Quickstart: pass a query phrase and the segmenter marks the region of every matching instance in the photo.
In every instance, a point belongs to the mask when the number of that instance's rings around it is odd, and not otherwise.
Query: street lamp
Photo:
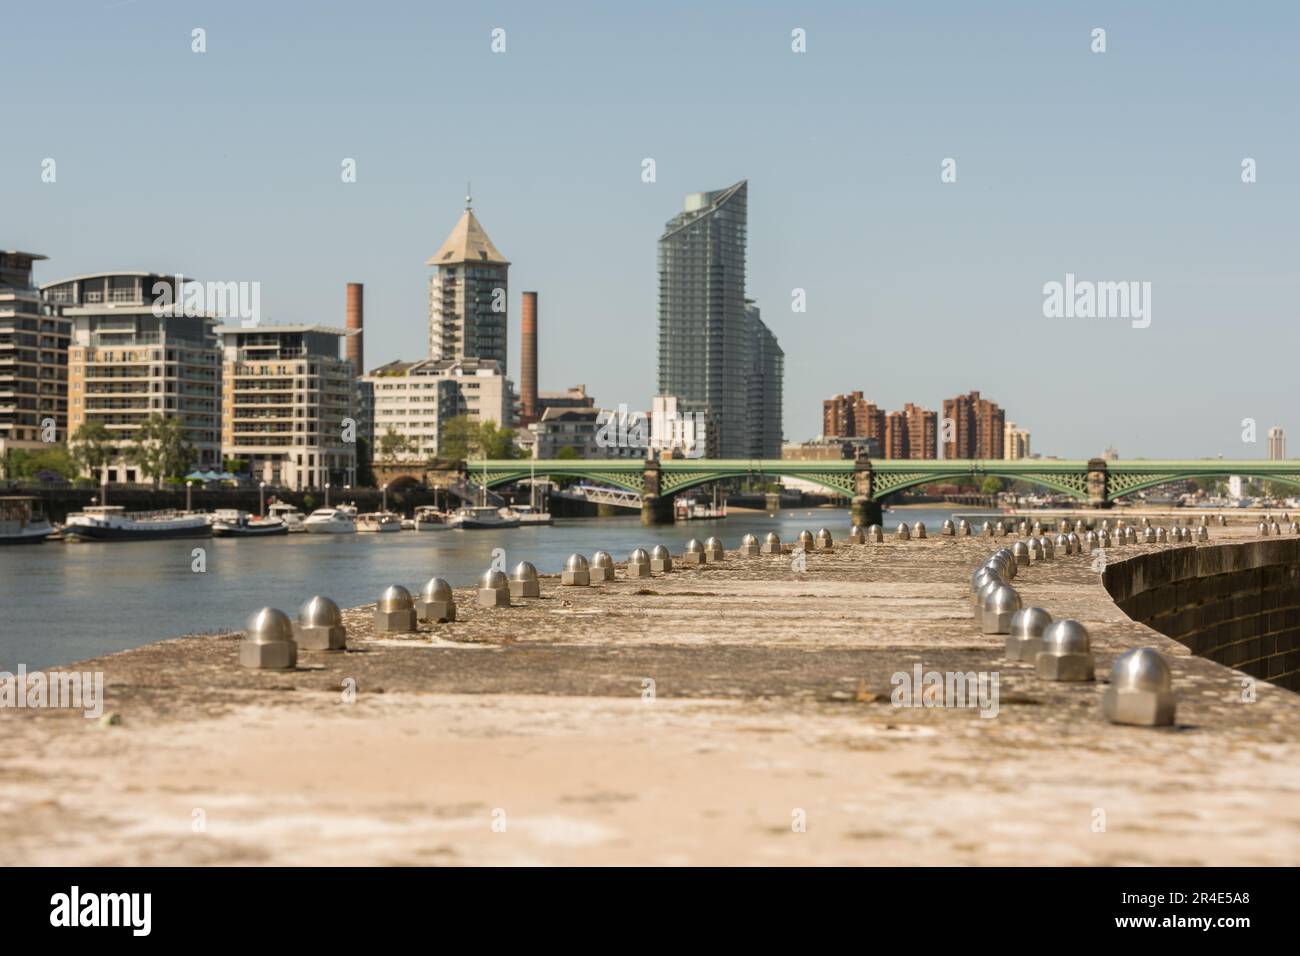
[[[384,483],[381,488],[382,492],[382,506],[381,510],[386,513],[388,511],[387,504],[387,483]]]
[[[324,505],[327,509],[329,506],[329,498],[330,484],[327,480],[324,484],[325,498]]]
[[[259,481],[259,517],[265,517],[265,496],[266,480]]]

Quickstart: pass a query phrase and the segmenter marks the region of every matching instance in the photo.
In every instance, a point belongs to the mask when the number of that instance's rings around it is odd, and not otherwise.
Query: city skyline
[[[143,4],[87,11],[55,48],[20,47],[7,56],[18,70],[40,71],[42,83],[24,91],[28,131],[0,160],[6,247],[44,251],[37,282],[126,268],[183,273],[205,279],[262,282],[268,321],[343,324],[342,284],[366,283],[369,365],[415,357],[427,314],[424,261],[460,208],[467,178],[495,240],[512,253],[512,286],[538,290],[548,302],[540,386],[585,382],[604,406],[643,406],[655,390],[655,235],[686,193],[746,177],[762,199],[750,209],[749,290],[786,353],[785,438],[813,438],[820,401],[828,391],[861,386],[888,408],[975,388],[1001,397],[1044,455],[1082,458],[1114,444],[1125,457],[1266,457],[1268,427],[1294,428],[1285,375],[1254,375],[1247,353],[1216,370],[1218,386],[1179,388],[1176,417],[1168,414],[1174,380],[1195,381],[1227,342],[1267,342],[1267,354],[1284,354],[1300,342],[1294,310],[1300,283],[1287,248],[1297,189],[1295,104],[1286,98],[1298,70],[1283,38],[1297,11],[1269,4],[1265,32],[1207,5],[1196,18],[1103,5],[1082,11],[943,9],[952,29],[935,35],[907,10],[757,10],[737,25],[722,12],[672,7],[671,25],[646,34],[621,10],[541,15],[509,4],[491,12],[409,10],[415,26],[400,35],[330,8],[308,20],[240,5],[198,13]],[[1109,319],[1045,319],[1042,287],[1067,277],[1151,282],[1155,306],[1149,328]],[[124,103],[146,116],[181,118],[230,135],[212,150],[181,150],[162,163],[114,116]],[[425,49],[475,91],[438,105],[464,132],[450,149],[412,121],[428,103]],[[22,7],[13,20],[18,33],[53,30],[53,13]],[[152,51],[134,72],[112,70],[122,46]],[[652,68],[666,57],[689,57],[700,69],[689,78]],[[1035,365],[1008,362],[1009,349],[1023,345],[1043,359]],[[196,16],[208,32],[207,53],[189,50]],[[1089,32],[1107,28],[1108,52],[1089,51]],[[507,53],[490,52],[490,30],[508,30]],[[791,52],[790,30],[807,30],[807,53]],[[1242,183],[1241,163],[1258,160],[1258,183]],[[355,159],[357,182],[340,182],[340,162]],[[941,183],[942,161],[956,158],[957,182]],[[508,339],[518,343],[518,306],[510,302]],[[41,182],[44,159],[58,161],[57,182]],[[807,313],[790,310],[793,289],[806,292]],[[1256,422],[1256,443],[1242,442],[1243,419]],[[655,159],[655,180],[643,181],[644,159]],[[83,118],[74,130],[62,120],[75,107]],[[743,61],[746,86],[728,81]],[[604,81],[574,85],[590,69]]]

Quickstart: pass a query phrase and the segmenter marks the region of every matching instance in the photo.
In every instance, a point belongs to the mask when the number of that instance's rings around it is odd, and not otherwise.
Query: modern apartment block
[[[1006,422],[1004,429],[1004,459],[1009,460],[1027,459],[1031,457],[1030,442],[1030,434],[1029,430],[1021,428],[1014,422]]]
[[[1274,426],[1269,429],[1267,434],[1268,444],[1268,454],[1270,460],[1284,460],[1286,457],[1284,430],[1278,426]]]
[[[373,459],[383,460],[384,437],[391,431],[405,440],[403,449],[389,456],[395,461],[416,462],[437,458],[441,452],[443,428],[450,419],[464,415],[481,422],[491,421],[502,427],[513,427],[513,392],[511,384],[494,361],[445,361],[422,360],[417,362],[393,362],[375,369],[363,379],[372,394],[374,430]]]
[[[179,422],[184,440],[193,448],[196,469],[221,469],[220,399],[221,355],[215,331],[218,319],[209,314],[187,315],[181,306],[175,277],[151,272],[111,272],[79,276],[47,284],[41,289],[45,300],[69,321],[71,332],[68,372],[69,439],[75,447],[78,430],[87,423],[102,424],[114,438],[110,461],[96,478],[103,482],[140,482],[161,477],[148,474],[133,456],[137,435],[149,416],[160,415]]]
[[[67,411],[69,324],[56,308],[44,300],[32,277],[32,263],[48,258],[43,255],[12,250],[0,250],[0,460],[8,449],[37,450],[48,446],[43,439],[52,435],[55,441],[66,441],[68,424]],[[53,424],[52,434],[46,427]]]
[[[838,395],[823,401],[823,436],[828,441],[847,439],[868,440],[867,448],[878,447],[881,455],[888,459],[933,459],[937,457],[938,417],[936,412],[926,410],[912,403],[907,403],[901,411],[887,412],[864,398],[861,390]]]
[[[247,460],[253,479],[297,490],[324,488],[326,483],[339,486],[355,484],[356,444],[344,440],[345,418],[354,421],[354,376],[351,364],[340,356],[340,341],[346,334],[345,330],[312,325],[260,325],[252,326],[224,326],[218,329],[224,354],[222,385],[222,451],[226,457]]]
[[[429,359],[436,361],[488,360],[496,362],[504,376],[507,369],[507,307],[509,263],[494,246],[474,214],[467,195],[465,210],[452,232],[426,264],[435,268],[428,285],[429,317]]]
[[[841,394],[823,401],[823,435],[826,439],[847,438],[869,438],[883,446],[885,438],[886,413],[874,403],[865,399],[862,391],[854,391],[847,395]]]
[[[658,245],[659,297],[659,395],[677,397],[684,412],[704,413],[710,423],[708,455],[725,458],[776,457],[780,455],[783,372],[783,353],[752,302],[745,298],[747,222],[747,181],[742,181],[725,189],[688,195],[682,212],[667,223]]]
[[[994,403],[981,397],[978,390],[943,401],[943,415],[945,426],[944,459],[1004,459],[1005,412]]]

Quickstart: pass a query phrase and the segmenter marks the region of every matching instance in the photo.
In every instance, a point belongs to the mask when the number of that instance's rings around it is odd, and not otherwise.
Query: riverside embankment
[[[376,636],[366,607],[347,611],[347,653],[302,651],[295,672],[253,672],[237,666],[238,634],[184,638],[78,664],[104,673],[108,708],[121,722],[106,727],[70,711],[1,710],[0,863],[289,863],[1292,864],[1300,860],[1300,696],[1262,681],[1243,694],[1242,675],[1127,617],[1112,600],[1088,556],[1064,556],[1023,569],[1013,584],[1028,603],[1083,621],[1091,633],[1099,680],[1093,684],[1051,684],[1003,658],[1003,637],[981,634],[972,620],[967,590],[970,568],[1006,539],[940,537],[932,526],[929,539],[853,546],[808,555],[802,571],[793,570],[791,555],[743,557],[642,580],[571,589],[544,577],[541,598],[494,610],[476,606],[472,589],[457,589],[459,620],[401,637]],[[1178,698],[1177,726],[1154,730],[1110,725],[1101,716],[1103,681],[1116,654],[1135,646],[1155,646],[1171,661]],[[926,671],[998,674],[996,717],[972,708],[900,708],[890,702],[895,676],[919,665]],[[1212,528],[1209,545],[1141,545],[1109,551],[1110,563],[1163,550],[1205,551],[1231,540],[1254,540],[1253,528]]]

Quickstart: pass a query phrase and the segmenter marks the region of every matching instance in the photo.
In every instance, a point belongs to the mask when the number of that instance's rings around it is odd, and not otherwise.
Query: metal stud
[[[1038,539],[1042,549],[1042,556],[1044,560],[1053,560],[1055,556],[1055,550],[1052,538],[1046,534],[1042,534]]]
[[[740,546],[739,551],[742,556],[757,556],[760,552],[760,546],[757,538],[753,533],[748,533],[743,536]]]
[[[862,528],[859,525],[855,524],[850,528],[849,539],[850,544],[856,545],[865,543],[865,535]]]
[[[971,532],[971,526],[967,519],[960,519],[957,525],[957,536],[970,536]]]
[[[1257,529],[1259,534],[1266,536],[1269,532],[1269,528],[1268,524],[1264,522],[1259,522]]]
[[[1207,526],[1201,525],[1203,526],[1198,527],[1196,533],[1196,541],[1199,543],[1206,543],[1209,539],[1208,530]]]
[[[920,539],[927,539],[927,529],[924,522],[919,521],[912,524],[912,533],[915,538]]]
[[[1163,527],[1157,527],[1155,535],[1155,543],[1160,544],[1165,544],[1168,540],[1168,531]]]
[[[614,581],[614,569],[612,557],[607,551],[599,550],[592,555],[589,568],[589,579],[592,583]]]
[[[517,564],[513,570],[508,583],[510,595],[515,598],[540,598],[540,584],[537,569],[531,562],[522,561]]]
[[[831,533],[825,528],[820,528],[816,535],[815,542],[816,549],[820,551],[829,551],[833,550],[833,541]]]
[[[671,555],[665,546],[661,545],[655,545],[650,554],[650,568],[652,572],[667,573],[671,572],[673,568]]]
[[[781,543],[778,535],[774,532],[769,532],[765,537],[761,548],[762,554],[781,554]]]
[[[1025,543],[1028,553],[1029,561],[1033,563],[1044,561],[1044,554],[1041,541],[1038,538],[1030,537]]]
[[[1053,622],[1043,633],[1043,648],[1035,655],[1035,670],[1038,677],[1046,680],[1063,681],[1091,681],[1095,679],[1094,664],[1088,632],[1084,626],[1076,620],[1066,619]]]
[[[482,575],[478,591],[478,605],[486,607],[510,607],[511,599],[509,584],[504,572],[496,569],[490,569]]]
[[[344,650],[346,646],[346,633],[338,605],[329,597],[317,595],[308,599],[300,608],[297,621],[292,626],[293,637],[298,646],[305,649],[336,651]]]
[[[994,533],[993,526],[986,520],[981,527],[981,536],[986,537],[993,537]]]
[[[1136,648],[1120,655],[1114,663],[1109,684],[1103,696],[1103,713],[1111,723],[1145,726],[1168,726],[1174,723],[1176,703],[1169,666],[1160,653],[1151,648]]]
[[[981,621],[981,629],[984,634],[1009,634],[1011,616],[1023,607],[1019,594],[1009,585],[1001,584],[985,592],[982,606]]]
[[[708,537],[704,543],[705,555],[708,562],[713,563],[720,562],[725,559],[725,550],[721,541],[716,537]]]
[[[456,621],[456,609],[452,590],[448,582],[439,577],[432,577],[421,590],[419,598],[415,603],[417,619],[421,621],[438,623]]]
[[[1084,537],[1084,546],[1088,553],[1099,546],[1099,533],[1092,531],[1087,531]]]
[[[941,528],[941,535],[946,536],[955,536],[956,530],[955,526],[951,519],[945,519]]]
[[[637,548],[631,552],[626,570],[627,578],[632,579],[649,578],[651,575],[649,554],[643,549]]]
[[[1070,530],[1070,524],[1067,518],[1061,518],[1058,520],[1057,527],[1058,533],[1067,534]]]
[[[1017,566],[1027,566],[1030,562],[1031,558],[1029,549],[1025,542],[1021,541],[1016,541],[1012,547],[1012,551],[1013,557]]]
[[[993,592],[1002,587],[1008,587],[1005,581],[997,578],[991,578],[983,584],[977,594],[977,598],[973,612],[975,623],[982,628],[983,617],[986,603]]]
[[[1017,611],[1011,616],[1009,633],[1005,647],[1007,660],[1034,662],[1037,654],[1043,647],[1043,634],[1052,621],[1051,614],[1041,607],[1026,607]]]
[[[998,521],[995,526],[995,535],[999,537],[1007,536],[1007,529],[1006,524],[1002,521]]]
[[[1076,519],[1074,526],[1074,533],[1081,535],[1087,530],[1085,523],[1082,519]]]
[[[1274,521],[1270,525],[1269,533],[1273,535],[1277,535],[1281,533],[1281,529],[1278,522]]]
[[[244,639],[240,644],[239,663],[244,667],[260,669],[284,670],[296,667],[297,659],[297,645],[293,637],[293,627],[287,615],[278,609],[267,607],[261,609],[252,616],[246,625]]]
[[[392,585],[381,594],[374,613],[374,627],[377,632],[398,633],[407,633],[416,631],[416,615],[411,594],[404,586]]]
[[[682,563],[685,565],[702,565],[708,562],[702,543],[696,539],[692,539],[688,541],[682,556]]]
[[[1069,555],[1073,553],[1073,547],[1068,535],[1064,533],[1058,533],[1054,541],[1056,548],[1060,549],[1064,555]]]
[[[1082,553],[1083,543],[1078,533],[1072,531],[1067,535],[1070,545],[1071,554],[1078,554]]]
[[[567,558],[561,577],[561,585],[566,586],[573,586],[584,587],[590,585],[589,565],[587,560],[582,554],[574,553]]]
[[[872,524],[867,528],[866,533],[868,542],[875,543],[881,543],[884,539],[883,528],[877,524]]]
[[[809,553],[814,549],[815,541],[813,534],[806,529],[800,532],[797,540],[800,547],[805,553]]]
[[[1157,536],[1156,530],[1148,525],[1143,532],[1143,539],[1144,543],[1151,544],[1156,542]]]
[[[971,576],[970,593],[970,601],[973,608],[978,606],[980,600],[979,596],[981,591],[990,581],[1003,583],[1003,579],[996,569],[984,565],[977,569]]]
[[[905,522],[900,522],[897,527],[895,535],[897,540],[902,541],[908,541],[911,537],[911,531],[909,525]]]

